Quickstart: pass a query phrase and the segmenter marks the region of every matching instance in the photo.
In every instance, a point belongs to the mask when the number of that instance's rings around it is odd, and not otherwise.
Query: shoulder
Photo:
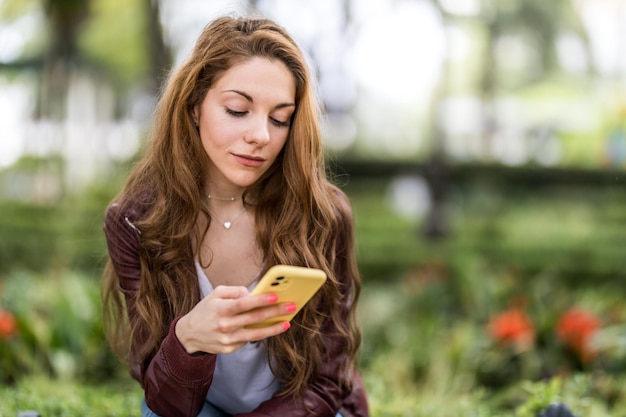
[[[106,208],[104,220],[104,225],[105,229],[116,228],[120,227],[129,228],[134,232],[139,235],[141,234],[140,228],[137,224],[146,218],[153,204],[153,200],[152,193],[145,192],[133,197],[120,197],[115,200]]]

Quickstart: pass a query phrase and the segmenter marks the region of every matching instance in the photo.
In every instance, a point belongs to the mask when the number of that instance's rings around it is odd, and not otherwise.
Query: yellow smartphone
[[[275,293],[278,297],[278,303],[291,302],[295,303],[297,308],[295,312],[286,315],[274,317],[265,321],[246,326],[248,328],[257,328],[269,326],[277,322],[290,321],[322,286],[327,278],[325,272],[319,269],[286,265],[276,265],[271,267],[261,279],[250,295],[269,293]]]

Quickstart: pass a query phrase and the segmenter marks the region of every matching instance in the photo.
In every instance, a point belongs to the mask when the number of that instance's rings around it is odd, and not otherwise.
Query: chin
[[[247,188],[251,186],[257,182],[260,177],[255,176],[254,178],[246,178],[244,179],[240,178],[236,179],[232,179],[231,181],[235,186],[243,188]]]

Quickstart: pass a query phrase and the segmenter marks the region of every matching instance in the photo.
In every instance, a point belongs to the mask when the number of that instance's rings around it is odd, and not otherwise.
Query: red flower
[[[573,308],[562,315],[557,325],[557,335],[561,341],[576,353],[584,364],[591,361],[595,355],[595,350],[590,341],[600,325],[599,319],[590,313],[580,308]]]
[[[11,312],[7,310],[0,308],[0,339],[7,339],[13,336],[17,333],[17,327],[15,318]]]
[[[492,338],[499,343],[503,344],[512,345],[518,348],[523,349],[530,348],[534,341],[535,333],[533,324],[523,310],[516,308],[512,308],[491,318],[488,324],[488,329]]]

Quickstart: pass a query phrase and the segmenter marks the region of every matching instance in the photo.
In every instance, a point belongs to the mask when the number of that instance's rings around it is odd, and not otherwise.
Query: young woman
[[[292,38],[280,27],[266,19],[220,17],[206,27],[187,61],[170,77],[158,105],[149,149],[130,175],[130,179],[106,212],[104,229],[110,258],[103,279],[105,326],[111,344],[127,363],[132,376],[139,381],[145,392],[143,416],[290,416],[368,416],[365,392],[355,364],[361,336],[354,316],[361,283],[355,261],[352,215],[348,198],[326,178],[315,94],[304,57]],[[249,325],[294,311],[298,306],[291,302],[277,303],[275,295],[248,295],[264,272],[276,263],[319,268],[329,276],[323,287],[293,320],[255,329]]]

